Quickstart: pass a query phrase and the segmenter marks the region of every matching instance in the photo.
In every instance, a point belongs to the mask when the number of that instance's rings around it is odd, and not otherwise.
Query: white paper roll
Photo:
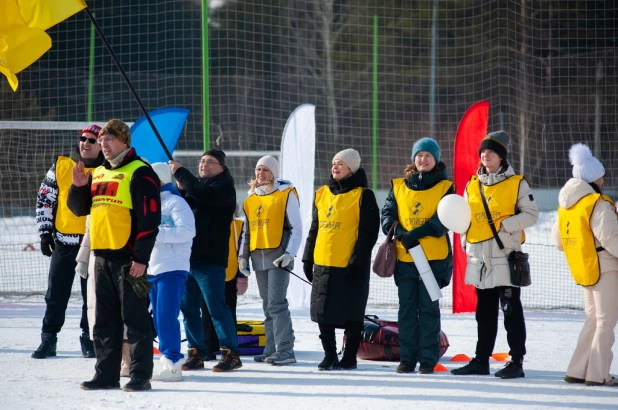
[[[432,270],[427,260],[421,245],[420,244],[408,250],[420,274],[420,276],[433,302],[443,297],[442,293],[436,280]]]

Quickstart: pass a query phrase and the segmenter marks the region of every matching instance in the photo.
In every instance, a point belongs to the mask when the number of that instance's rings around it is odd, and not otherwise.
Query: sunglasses
[[[98,142],[99,141],[95,138],[89,138],[82,136],[80,136],[79,139],[82,142],[86,142],[87,140],[90,144],[94,144]]]

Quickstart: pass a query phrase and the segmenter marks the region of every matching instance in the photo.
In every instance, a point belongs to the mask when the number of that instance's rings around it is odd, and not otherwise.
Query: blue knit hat
[[[420,151],[424,151],[428,152],[433,156],[437,163],[440,162],[440,149],[436,141],[431,138],[426,137],[419,140],[413,145],[412,152],[411,160],[414,162],[416,156]]]

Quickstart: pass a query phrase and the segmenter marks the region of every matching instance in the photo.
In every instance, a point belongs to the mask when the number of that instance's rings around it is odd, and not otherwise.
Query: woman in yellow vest
[[[249,277],[248,263],[249,255],[256,275],[259,292],[263,302],[265,321],[266,346],[263,354],[254,357],[254,361],[280,365],[296,363],[293,347],[295,340],[289,306],[286,296],[294,260],[302,239],[302,228],[300,214],[300,205],[295,188],[290,181],[279,179],[279,163],[273,156],[264,156],[256,163],[255,178],[250,183],[251,188],[243,205],[243,210],[247,221],[243,231],[239,257],[239,269],[245,276]]]
[[[343,369],[355,369],[357,365],[356,355],[359,348],[369,290],[369,283],[371,252],[377,240],[379,229],[379,211],[373,191],[367,188],[368,184],[364,169],[360,167],[361,159],[359,153],[353,149],[346,149],[335,155],[332,162],[332,175],[328,183],[315,192],[312,223],[306,243],[303,256],[303,269],[308,280],[312,282],[311,303],[310,312],[312,321],[318,323],[322,345],[325,353],[324,359],[318,366],[318,370]],[[338,361],[335,333],[335,328],[344,328],[347,341],[342,359]]]
[[[465,283],[476,287],[477,302],[476,315],[478,337],[475,358],[465,366],[452,370],[453,375],[489,375],[489,359],[493,351],[497,335],[499,310],[500,305],[504,315],[504,324],[510,349],[511,361],[502,369],[496,372],[494,376],[506,379],[525,377],[522,366],[526,348],[526,330],[521,297],[521,288],[512,285],[507,256],[513,251],[519,251],[524,238],[523,230],[536,224],[539,213],[532,192],[526,180],[521,176],[516,174],[507,161],[508,148],[511,138],[503,131],[489,133],[481,143],[479,150],[480,164],[476,175],[471,178],[466,187],[465,194],[472,211],[471,223],[466,235],[462,235],[462,244],[467,254],[467,264]],[[505,249],[500,248],[492,233],[483,202],[484,196],[497,232]]]
[[[612,348],[615,337],[615,329],[618,318],[618,222],[615,205],[611,199],[602,193],[605,170],[603,166],[586,145],[576,144],[571,147],[569,154],[573,168],[572,172],[573,176],[559,192],[558,218],[552,230],[553,242],[558,249],[565,252],[568,264],[575,282],[583,288],[586,319],[570,362],[564,380],[569,383],[584,383],[591,386],[606,385],[618,385],[618,380],[609,374],[613,357]]]
[[[440,160],[440,149],[436,141],[430,138],[422,138],[413,145],[411,160],[414,162],[405,169],[405,178],[392,179],[392,186],[382,210],[382,230],[386,235],[394,222],[398,222],[396,229],[397,262],[394,278],[398,288],[399,306],[398,316],[400,353],[400,364],[395,371],[399,373],[410,373],[415,370],[417,362],[420,362],[419,374],[432,374],[439,358],[439,336],[441,328],[439,301],[432,301],[420,277],[418,270],[408,250],[420,244],[422,246],[438,284],[442,288],[449,284],[452,276],[452,250],[446,229],[439,220],[437,214],[438,203],[444,196],[455,192],[453,183],[447,179],[446,167]]]

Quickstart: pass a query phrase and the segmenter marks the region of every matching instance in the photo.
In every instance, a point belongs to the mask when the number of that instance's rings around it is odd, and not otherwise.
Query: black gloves
[[[40,246],[42,254],[46,256],[51,257],[52,256],[52,252],[55,248],[55,244],[54,242],[53,235],[50,233],[45,233],[40,235]]]
[[[131,262],[127,264],[122,266],[120,273],[120,277],[128,282],[132,287],[137,296],[141,298],[147,298],[151,289],[152,285],[147,279],[149,276],[145,274],[140,277],[134,277],[130,275]]]
[[[410,231],[397,237],[397,238],[402,244],[406,250],[408,250],[418,245],[419,245],[418,239],[415,234],[414,236],[412,233],[414,231]]]
[[[313,280],[313,263],[309,262],[303,261],[303,270],[306,277],[309,282],[312,282]]]

